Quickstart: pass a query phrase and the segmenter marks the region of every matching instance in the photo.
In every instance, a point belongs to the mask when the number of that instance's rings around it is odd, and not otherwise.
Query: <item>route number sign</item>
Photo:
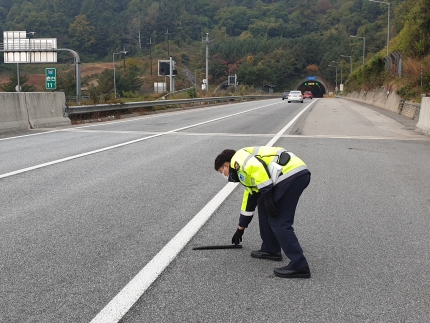
[[[46,79],[45,77],[46,82],[45,82],[47,91],[48,90],[55,90],[56,88],[56,69],[54,68],[47,68],[45,69],[45,73]]]

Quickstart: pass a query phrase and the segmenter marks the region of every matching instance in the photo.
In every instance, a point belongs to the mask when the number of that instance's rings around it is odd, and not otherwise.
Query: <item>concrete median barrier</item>
[[[32,129],[42,127],[52,127],[70,125],[71,123],[70,119],[63,116],[66,101],[64,92],[58,92],[48,93],[42,92],[38,93],[27,92],[26,95],[26,103],[28,111],[30,127]]]
[[[25,93],[0,93],[0,132],[6,132],[23,130],[29,128],[28,115],[27,110],[25,102]]]
[[[426,135],[430,135],[430,97],[423,97],[422,100],[420,110],[419,118],[418,122],[416,126],[416,130],[421,133]]]
[[[70,125],[71,123],[70,119],[63,116],[63,112],[65,107],[65,94],[62,92],[55,92],[51,93],[45,92],[30,92],[14,93],[8,92],[6,93],[0,93],[0,133],[11,132],[15,131],[33,129],[39,127],[52,127]]]

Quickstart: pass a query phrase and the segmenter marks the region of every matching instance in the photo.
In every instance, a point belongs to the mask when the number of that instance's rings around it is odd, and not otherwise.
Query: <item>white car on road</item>
[[[298,101],[302,103],[303,103],[303,93],[302,95],[301,91],[290,91],[290,93],[288,95],[288,103],[290,103],[292,101]]]

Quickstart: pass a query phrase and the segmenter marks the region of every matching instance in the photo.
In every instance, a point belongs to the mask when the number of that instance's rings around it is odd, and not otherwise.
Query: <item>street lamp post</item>
[[[362,62],[363,66],[365,62],[365,37],[362,37],[350,35],[350,37],[363,39],[363,64]]]
[[[336,85],[336,93],[337,91],[338,86],[337,79],[337,65],[327,65],[330,67],[335,67],[336,71],[336,81],[335,79]]]
[[[340,64],[341,68],[341,78],[340,83],[343,84],[343,75],[342,66],[342,62],[332,61],[333,63]]]
[[[195,87],[197,87],[197,82],[196,73],[198,70],[202,70],[205,68],[201,68],[199,69],[195,69],[195,78],[194,79]]]
[[[352,56],[342,55],[339,56],[344,57],[349,57],[350,61],[350,75],[352,72]]]
[[[390,9],[391,5],[390,2],[379,1],[375,0],[369,0],[367,1],[373,2],[387,4],[388,6],[388,21],[387,38],[387,57],[389,54],[389,48],[390,30]]]
[[[116,72],[115,59],[115,55],[125,54],[124,55],[128,52],[124,50],[122,51],[121,51],[117,53],[113,53],[113,60],[114,76],[114,96],[116,99]]]

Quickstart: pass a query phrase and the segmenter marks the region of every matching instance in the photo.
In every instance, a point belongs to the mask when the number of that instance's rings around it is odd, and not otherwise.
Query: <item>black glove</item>
[[[241,241],[242,243],[242,237],[244,233],[244,229],[242,230],[241,230],[238,228],[232,238],[232,244],[238,245],[238,243],[239,245]]]
[[[263,196],[264,200],[265,207],[270,217],[277,217],[278,215],[278,211],[275,204],[273,199],[272,194],[267,194]]]

